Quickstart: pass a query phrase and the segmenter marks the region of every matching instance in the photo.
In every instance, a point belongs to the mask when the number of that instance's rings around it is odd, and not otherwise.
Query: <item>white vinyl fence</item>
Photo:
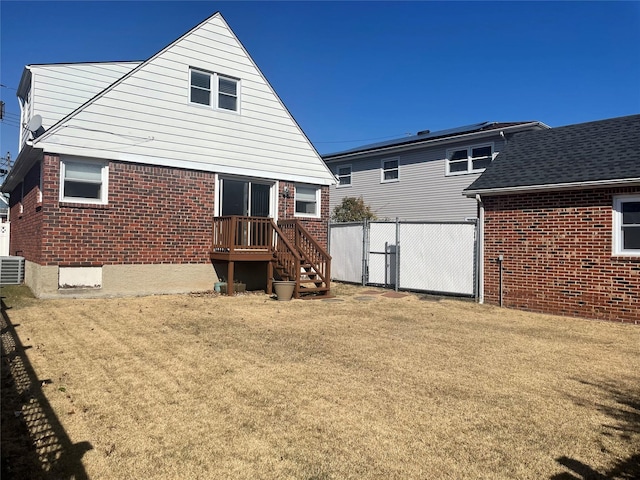
[[[376,221],[357,223],[335,223],[330,225],[330,252],[332,256],[332,276],[333,280],[372,285],[380,285],[399,289],[472,296],[477,294],[477,243],[476,224],[472,222],[380,222]]]
[[[10,222],[0,222],[0,256],[9,256],[10,236]]]

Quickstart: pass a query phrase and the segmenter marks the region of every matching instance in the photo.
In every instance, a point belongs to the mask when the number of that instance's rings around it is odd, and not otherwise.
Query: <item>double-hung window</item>
[[[613,236],[614,244],[613,253],[619,255],[627,255],[640,256],[640,195],[635,196],[624,196],[614,197],[614,207],[613,211],[614,217],[614,229]]]
[[[312,186],[303,186],[297,185],[295,188],[295,216],[302,216],[320,218],[320,188]]]
[[[351,186],[352,178],[351,180],[352,170],[352,165],[341,165],[343,166],[338,166],[337,171],[338,184],[337,186],[338,188]]]
[[[239,100],[240,80],[215,73],[192,69],[190,71],[190,88],[189,99],[191,103],[207,106],[217,109],[228,111],[239,112]]]
[[[484,171],[493,159],[493,144],[487,144],[447,150],[446,175],[453,175],[471,173],[478,173]]]
[[[108,164],[104,162],[89,161],[81,160],[66,160],[61,160],[61,176],[60,195],[59,200],[65,202],[84,203],[107,204],[108,182]]]
[[[390,182],[394,182],[399,181],[399,160],[396,158],[392,159],[383,159],[381,162],[381,183]]]

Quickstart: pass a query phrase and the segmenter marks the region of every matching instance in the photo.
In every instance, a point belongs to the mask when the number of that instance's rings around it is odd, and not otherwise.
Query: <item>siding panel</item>
[[[317,153],[222,19],[215,16],[195,30],[172,45],[101,95],[67,122],[65,126],[54,131],[41,142],[44,148],[50,145],[62,153],[149,163],[174,161],[182,167],[229,173],[242,168],[250,172],[261,172],[262,176],[329,185],[334,179]],[[192,104],[188,102],[190,66],[240,78],[240,114]],[[51,117],[59,113],[58,104],[61,100],[58,92],[42,105]]]
[[[45,129],[50,127],[77,108],[92,98],[101,91],[137,66],[140,62],[98,63],[30,66],[34,78],[33,101],[35,108],[32,114],[38,114],[42,116]]]
[[[468,218],[477,216],[477,201],[462,195],[462,191],[479,177],[480,173],[449,176],[445,176],[446,160],[446,150],[453,148],[487,142],[484,138],[482,141],[459,142],[394,154],[374,154],[363,158],[332,162],[330,168],[336,174],[339,166],[348,164],[352,165],[352,185],[348,187],[331,187],[331,206],[332,211],[345,197],[362,197],[380,219],[392,219],[434,221],[462,221]],[[381,183],[381,160],[399,158],[399,182]],[[497,153],[503,144],[502,140],[497,136],[489,141],[494,143],[494,151]]]

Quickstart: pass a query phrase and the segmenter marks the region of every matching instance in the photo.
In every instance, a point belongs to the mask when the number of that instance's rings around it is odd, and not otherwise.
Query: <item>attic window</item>
[[[479,145],[456,149],[447,150],[446,175],[453,175],[471,173],[478,173],[484,171],[489,165],[493,159],[493,144],[488,144],[484,145]]]
[[[190,103],[197,104],[228,111],[239,112],[239,98],[240,80],[214,73],[191,69],[190,72]]]

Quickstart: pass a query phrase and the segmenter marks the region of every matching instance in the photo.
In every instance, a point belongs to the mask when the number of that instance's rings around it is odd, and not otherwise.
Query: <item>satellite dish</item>
[[[35,133],[42,125],[42,118],[39,114],[35,114],[37,115],[32,116],[28,123],[26,124],[26,128],[33,133]]]
[[[38,137],[43,134],[45,130],[42,126],[42,117],[38,114],[32,116],[28,123],[27,122],[26,127],[32,134],[34,139]]]

